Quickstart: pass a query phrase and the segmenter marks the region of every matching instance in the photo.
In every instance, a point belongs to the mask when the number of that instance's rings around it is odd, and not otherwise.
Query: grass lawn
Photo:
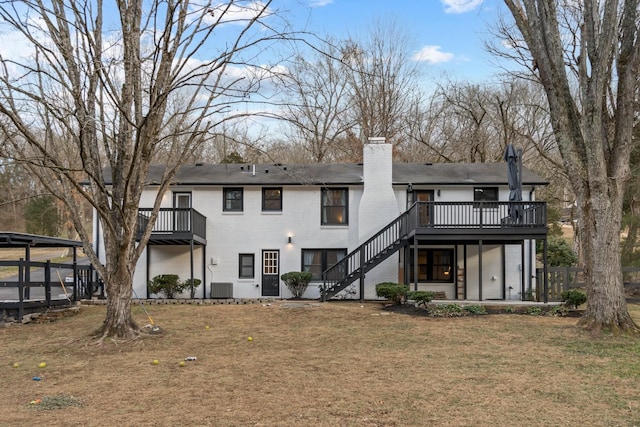
[[[89,335],[104,319],[105,307],[83,306],[79,315],[44,324],[31,324],[0,328],[0,426],[44,425],[87,426],[349,426],[640,426],[640,340],[607,336],[594,339],[575,327],[576,319],[507,314],[457,318],[427,318],[383,311],[381,304],[335,303],[295,305],[284,300],[270,305],[146,306],[156,323],[164,329],[162,336],[147,335],[131,342],[106,341],[98,347]],[[143,326],[148,319],[140,307],[135,306],[134,316]],[[634,318],[640,322],[640,306],[630,306]],[[198,358],[179,367],[179,362],[190,355]]]

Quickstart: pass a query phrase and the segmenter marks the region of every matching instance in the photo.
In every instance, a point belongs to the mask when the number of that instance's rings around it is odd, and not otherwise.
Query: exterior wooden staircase
[[[412,217],[412,208],[399,216],[373,236],[343,258],[323,272],[323,284],[321,288],[321,300],[325,301],[331,298],[357,280],[363,280],[366,273],[374,268],[409,243],[408,234],[415,225],[411,226],[410,221]]]

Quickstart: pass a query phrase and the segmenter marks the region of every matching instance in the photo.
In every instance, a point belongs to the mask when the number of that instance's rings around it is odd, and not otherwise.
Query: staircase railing
[[[324,271],[322,275],[323,279],[323,284],[321,288],[321,300],[325,301],[344,289],[364,274],[385,260],[399,249],[407,244],[407,234],[416,227],[417,207],[415,203],[411,208],[403,213],[374,235],[335,264]]]

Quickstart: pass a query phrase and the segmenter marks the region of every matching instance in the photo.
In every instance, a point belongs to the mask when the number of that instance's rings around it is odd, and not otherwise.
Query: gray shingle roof
[[[361,185],[363,181],[362,164],[294,164],[290,165],[270,164],[208,164],[198,163],[183,166],[176,175],[173,183],[181,185],[236,185],[241,186],[254,185],[266,186],[273,185]],[[507,185],[507,163],[457,163],[411,164],[398,163],[393,165],[393,183],[399,185],[411,184],[416,185]],[[547,181],[523,167],[523,185],[548,185]],[[155,165],[151,168],[148,179],[150,183],[159,182],[163,166]]]

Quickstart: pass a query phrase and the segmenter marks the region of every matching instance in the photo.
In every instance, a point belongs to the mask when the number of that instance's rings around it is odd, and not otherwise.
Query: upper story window
[[[496,202],[499,200],[498,191],[498,187],[474,187],[474,202]],[[498,207],[497,203],[477,203],[479,204],[474,204],[474,208],[496,208]]]
[[[282,211],[282,188],[266,188],[266,187],[262,189],[262,211]]]
[[[323,188],[321,195],[321,206],[322,204],[321,221],[322,225],[348,225],[348,188]]]
[[[223,191],[224,196],[223,205],[223,211],[230,211],[243,212],[243,188],[224,188]]]
[[[498,187],[474,187],[474,201],[498,201]]]

